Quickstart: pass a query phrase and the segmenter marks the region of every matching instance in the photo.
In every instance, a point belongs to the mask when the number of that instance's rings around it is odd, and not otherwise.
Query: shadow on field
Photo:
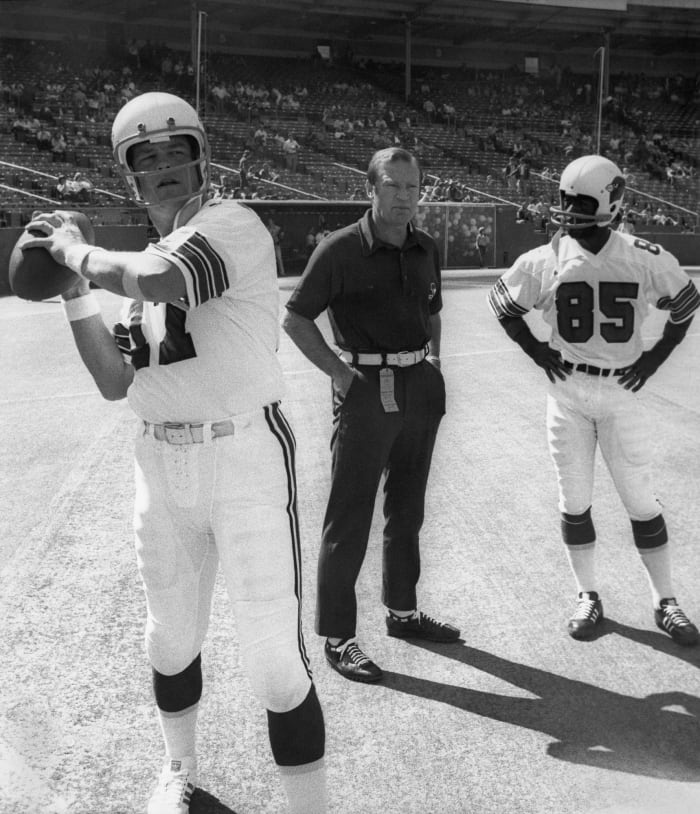
[[[228,807],[217,798],[198,787],[193,794],[190,806],[190,814],[237,814],[234,810]]]
[[[700,647],[692,646],[681,646],[675,643],[666,633],[655,630],[635,628],[616,621],[606,615],[597,626],[593,634],[584,640],[579,640],[578,645],[583,647],[597,640],[615,634],[664,654],[700,668]]]
[[[602,621],[604,634],[616,634],[637,643],[700,668],[700,647],[682,647],[673,642],[667,634],[651,630],[634,628],[607,618]]]
[[[437,656],[449,658],[494,676],[537,697],[516,697],[435,682],[403,674],[385,671],[382,685],[399,692],[448,704],[470,713],[549,735],[554,739],[547,747],[547,754],[553,758],[583,765],[657,778],[700,783],[700,698],[681,690],[635,698],[523,664],[466,645],[447,647],[412,640],[413,645],[429,650]],[[666,646],[659,643],[655,634],[628,628],[608,620],[609,626],[622,635],[666,652]],[[667,641],[674,654],[683,658],[687,650]],[[640,659],[640,669],[644,669],[644,662]],[[661,633],[659,639],[668,639]]]

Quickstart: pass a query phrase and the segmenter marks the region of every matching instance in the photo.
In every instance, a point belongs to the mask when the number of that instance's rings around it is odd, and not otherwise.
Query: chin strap
[[[550,245],[554,253],[558,259],[559,245],[562,237],[565,233],[560,226],[553,236],[550,242]]]

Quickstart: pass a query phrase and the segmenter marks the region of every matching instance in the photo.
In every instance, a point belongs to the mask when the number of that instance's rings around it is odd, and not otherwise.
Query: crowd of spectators
[[[210,93],[214,111],[219,115],[232,115],[241,120],[249,120],[276,113],[298,113],[310,93],[304,84],[300,83],[279,87],[275,84],[267,86],[250,82],[234,81],[227,81],[218,76],[214,76]]]
[[[289,181],[302,186],[309,154],[342,160],[354,146],[365,157],[381,147],[400,144],[418,155],[428,172],[422,198],[427,201],[473,202],[503,195],[509,200],[520,202],[528,220],[541,224],[540,209],[550,206],[558,170],[576,156],[594,150],[592,120],[596,99],[590,82],[555,64],[536,76],[519,71],[427,70],[415,80],[413,94],[405,101],[390,81],[378,82],[371,65],[355,66],[354,72],[281,69],[266,76],[247,59],[212,55],[205,85],[205,117],[247,123],[249,132],[231,147],[238,150],[238,174],[222,176],[216,194],[234,197],[290,197],[281,191]],[[157,87],[192,97],[195,70],[186,55],[163,45],[129,39],[122,51],[103,59],[81,47],[79,58],[69,44],[26,42],[0,48],[0,106],[13,138],[50,155],[56,164],[75,162],[83,149],[105,144],[105,127],[120,106],[142,90]],[[643,187],[646,177],[664,183],[670,192],[692,191],[696,185],[697,159],[691,141],[658,124],[648,111],[656,103],[691,104],[700,98],[698,82],[681,76],[657,78],[623,75],[611,78],[601,152],[624,167],[629,186]],[[639,224],[659,223],[662,215],[668,225],[685,226],[684,218],[657,206],[634,207],[631,216]],[[475,148],[481,159],[476,167],[460,156],[460,141],[452,152],[438,147],[438,134],[447,129]],[[74,175],[67,171],[58,197],[94,201],[94,189],[70,190]],[[445,163],[454,158],[454,171],[431,179],[430,170],[437,153]],[[345,197],[364,199],[364,191],[348,181],[330,191]],[[51,77],[45,85],[32,84],[18,68],[30,64],[33,75]]]
[[[504,73],[467,70],[436,74],[418,83],[412,101],[415,108],[421,109],[428,120],[452,128],[468,142],[473,142],[481,153],[508,156],[501,170],[508,191],[522,195],[531,193],[527,177],[532,169],[550,171],[548,165],[556,163],[561,167],[578,156],[596,151],[594,128],[597,100],[591,83],[554,64],[549,70],[535,77],[516,70]],[[671,190],[694,190],[698,157],[692,140],[668,133],[659,122],[657,104],[672,104],[696,111],[700,95],[700,84],[696,77],[671,76],[663,79],[621,74],[611,78],[608,96],[604,100],[604,125],[600,151],[619,164],[631,167],[639,174],[666,182]],[[542,124],[545,120],[550,126],[548,137],[542,138]],[[689,125],[697,127],[697,119]]]

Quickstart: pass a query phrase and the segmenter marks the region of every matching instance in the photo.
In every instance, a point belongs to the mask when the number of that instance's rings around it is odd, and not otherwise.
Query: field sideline
[[[368,555],[358,584],[360,641],[387,674],[382,684],[367,686],[344,681],[324,664],[321,641],[313,632],[315,566],[329,477],[330,384],[282,334],[279,354],[289,389],[282,407],[295,429],[305,585],[303,613],[305,635],[327,724],[327,759],[333,814],[693,814],[700,812],[700,648],[680,648],[654,627],[645,575],[632,544],[629,523],[605,468],[599,463],[593,514],[599,534],[599,569],[607,620],[600,636],[589,643],[575,643],[564,632],[574,588],[560,539],[555,482],[544,433],[545,376],[504,335],[485,305],[490,276],[446,272],[443,319],[443,365],[449,404],[436,449],[422,539],[423,571],[419,593],[424,610],[461,626],[464,641],[452,646],[418,645],[385,637],[379,599],[381,512],[377,510]],[[6,375],[0,403],[4,440],[0,473],[0,813],[5,814],[143,814],[160,760],[160,742],[142,641],[143,600],[131,543],[132,443],[136,422],[126,403],[104,403],[78,358],[58,302],[31,303],[0,298],[1,362]],[[235,629],[220,579],[203,660],[205,684],[200,727],[200,783],[191,814],[283,814],[283,797],[268,751],[264,718],[239,672]],[[678,598],[691,619],[700,621],[700,325],[696,319],[686,340],[644,389],[654,424],[657,487],[671,535]],[[655,311],[646,324],[645,339],[658,337],[665,315]],[[105,314],[115,315],[119,298],[98,291]],[[280,301],[283,305],[295,280],[280,281]]]

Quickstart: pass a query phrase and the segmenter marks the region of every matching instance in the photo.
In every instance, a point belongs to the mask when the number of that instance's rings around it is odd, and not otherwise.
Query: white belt
[[[338,356],[349,364],[374,366],[373,365],[381,366],[385,365],[403,367],[413,366],[423,361],[428,354],[428,347],[415,351],[400,351],[397,353],[354,353],[350,351],[341,351]]]
[[[179,445],[203,443],[217,437],[233,435],[235,427],[234,423],[231,419],[217,422],[197,423],[170,423],[156,424],[144,421],[144,432],[157,440],[167,442],[168,444]]]

